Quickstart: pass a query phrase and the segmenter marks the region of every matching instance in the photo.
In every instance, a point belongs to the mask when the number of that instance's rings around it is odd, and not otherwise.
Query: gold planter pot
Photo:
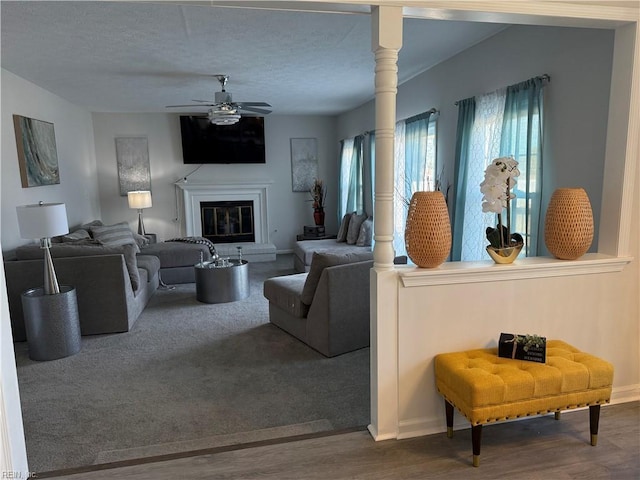
[[[486,250],[495,263],[502,264],[508,264],[513,263],[518,256],[522,249],[525,244],[520,244],[514,246],[502,248],[496,248],[489,245],[486,248]]]

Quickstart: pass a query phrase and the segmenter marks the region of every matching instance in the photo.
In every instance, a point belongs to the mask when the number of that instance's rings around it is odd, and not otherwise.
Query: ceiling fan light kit
[[[211,107],[207,114],[208,120],[215,125],[231,125],[238,122],[243,114],[264,115],[272,113],[264,108],[256,108],[259,107],[272,107],[268,103],[262,102],[233,102],[231,93],[226,91],[225,87],[229,77],[226,75],[214,75],[220,83],[222,88],[221,92],[215,92],[215,98],[214,103],[206,103],[206,100],[193,100],[202,103],[199,105],[171,105],[166,108],[185,107],[200,107],[204,106]]]

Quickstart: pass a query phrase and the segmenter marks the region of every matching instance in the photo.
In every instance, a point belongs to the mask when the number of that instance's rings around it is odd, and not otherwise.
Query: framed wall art
[[[291,138],[291,157],[292,179],[292,188],[293,192],[309,192],[313,185],[318,175],[318,165],[317,142],[317,138]]]
[[[151,186],[150,167],[148,149],[148,141],[147,137],[117,137],[115,140],[120,196],[127,196],[128,191],[146,190],[151,192]]]
[[[13,114],[13,118],[22,188],[59,184],[60,180],[56,144],[54,128],[53,123]]]

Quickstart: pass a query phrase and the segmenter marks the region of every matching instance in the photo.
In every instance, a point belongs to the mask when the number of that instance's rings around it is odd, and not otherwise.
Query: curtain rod
[[[545,73],[545,74],[536,77],[532,77],[535,79],[539,79],[543,81],[550,82],[551,80],[551,79],[550,75],[549,75]],[[457,107],[460,101],[457,101],[453,103]]]

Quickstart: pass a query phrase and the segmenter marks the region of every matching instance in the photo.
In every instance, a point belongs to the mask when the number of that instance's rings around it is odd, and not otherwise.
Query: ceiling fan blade
[[[241,108],[246,107],[271,107],[271,105],[267,103],[263,102],[236,102]]]
[[[271,111],[269,110],[259,108],[243,106],[238,106],[238,109],[242,111],[244,114],[244,112],[249,113],[253,113],[265,115],[271,113]]]
[[[190,101],[202,103],[206,103],[210,104],[214,101],[210,100],[205,100],[193,99]]]
[[[182,108],[201,107],[212,107],[216,105],[217,104],[200,104],[196,105],[192,104],[189,104],[185,105],[169,105],[164,107],[167,108]]]

